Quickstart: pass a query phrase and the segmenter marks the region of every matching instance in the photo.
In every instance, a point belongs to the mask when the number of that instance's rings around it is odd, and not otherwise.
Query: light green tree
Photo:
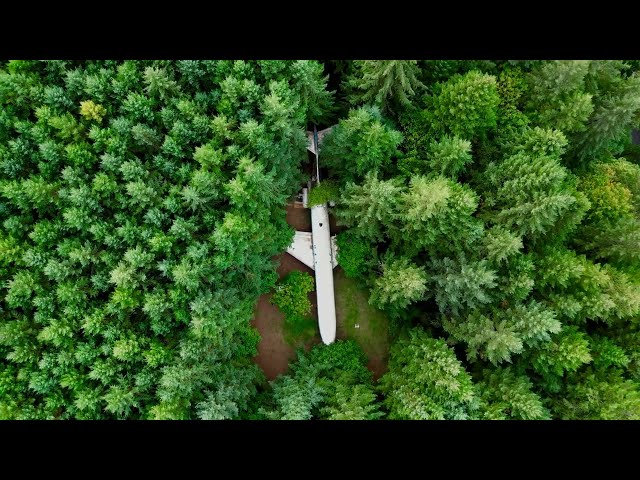
[[[485,133],[496,126],[496,113],[500,101],[496,87],[496,78],[491,75],[481,73],[475,69],[463,75],[455,75],[440,86],[439,90],[430,101],[429,108],[422,113],[431,124],[434,131],[443,134],[451,134],[463,139],[472,139]]]
[[[434,258],[430,263],[429,276],[433,286],[432,289],[435,295],[435,299],[441,312],[450,312],[457,315],[466,309],[470,309],[492,302],[491,290],[496,286],[496,276],[485,260],[471,262],[455,260],[448,257],[442,259]]]
[[[466,165],[472,162],[471,149],[471,142],[455,137],[450,137],[445,135],[437,142],[431,143],[428,151],[429,165],[432,171],[446,177],[457,178],[458,174],[463,171]]]
[[[351,227],[353,233],[373,241],[383,240],[395,226],[399,215],[399,208],[403,188],[400,181],[396,179],[384,180],[379,179],[375,173],[368,173],[362,184],[348,183],[344,189],[336,208],[336,215],[339,223]]]
[[[381,309],[388,305],[395,308],[403,308],[414,302],[419,301],[423,297],[426,290],[427,276],[424,267],[419,267],[413,264],[406,258],[387,258],[381,264],[382,275],[375,280],[373,288],[371,292],[370,303]]]
[[[425,248],[431,251],[443,251],[447,253],[452,251],[461,250],[474,244],[480,237],[482,233],[482,222],[472,216],[478,205],[478,197],[473,190],[466,186],[440,176],[433,178],[421,176],[411,178],[410,186],[402,198],[402,209],[400,215],[402,223],[401,232],[403,236],[397,240],[406,244],[408,252],[418,248]]]
[[[380,388],[385,395],[384,405],[389,409],[388,419],[419,419],[423,420],[460,419],[477,418],[480,402],[471,378],[453,352],[444,341],[431,338],[421,329],[416,328],[409,331],[407,338],[402,338],[392,345],[390,352],[389,370],[380,380]]]
[[[504,310],[494,309],[491,315],[486,315],[478,310],[472,311],[464,320],[443,318],[443,326],[454,338],[467,344],[467,355],[469,359],[474,360],[478,358],[489,361],[495,365],[505,361],[511,362],[513,354],[521,354],[525,348],[549,341],[551,333],[558,333],[562,327],[554,312],[534,300],[526,304],[521,304]]]

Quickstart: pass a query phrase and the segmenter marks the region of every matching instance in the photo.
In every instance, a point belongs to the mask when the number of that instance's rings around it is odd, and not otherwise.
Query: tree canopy
[[[640,419],[640,147],[632,143],[632,131],[640,128],[640,61],[598,60],[493,61],[489,60],[224,60],[0,60],[0,419]],[[310,190],[311,204],[327,204],[338,228],[338,268],[365,290],[370,306],[389,315],[388,362],[374,380],[366,354],[372,350],[347,328],[332,345],[309,343],[295,353],[288,370],[269,382],[254,360],[261,335],[251,323],[259,297],[266,294],[283,313],[287,325],[309,326],[314,278],[299,270],[279,279],[277,258],[293,242],[294,230],[287,222],[286,207],[309,179],[306,130],[331,128],[318,149],[323,181]]]

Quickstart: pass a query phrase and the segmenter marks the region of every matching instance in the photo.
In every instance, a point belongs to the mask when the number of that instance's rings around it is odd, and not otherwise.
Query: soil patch
[[[261,339],[258,345],[258,355],[253,359],[264,372],[267,379],[274,380],[278,375],[286,373],[289,362],[295,359],[295,349],[301,347],[307,351],[314,345],[321,342],[319,333],[303,344],[291,345],[285,341],[283,328],[284,316],[278,308],[270,303],[271,293],[260,296],[258,301],[252,322],[253,326],[259,331]],[[314,276],[313,270],[287,253],[284,253],[274,258],[279,262],[277,272],[280,279],[293,270],[302,270]],[[309,293],[309,300],[312,305],[311,314],[317,327],[317,303],[315,291]]]

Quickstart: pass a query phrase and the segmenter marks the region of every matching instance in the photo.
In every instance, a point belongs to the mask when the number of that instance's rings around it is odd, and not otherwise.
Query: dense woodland
[[[640,148],[632,143],[632,130],[640,126],[640,61],[291,61],[11,61],[0,62],[0,419],[640,419]],[[286,250],[295,232],[286,222],[285,207],[305,179],[302,167],[307,158],[305,129],[335,126],[322,142],[319,160],[331,179],[309,197],[318,203],[333,199],[332,213],[345,229],[338,236],[339,262],[346,275],[370,289],[370,303],[392,319],[388,372],[375,382],[359,345],[350,339],[300,352],[287,373],[269,383],[253,360],[260,335],[250,324],[258,296],[274,290],[276,301],[294,318],[299,312],[294,297],[311,289],[310,277],[292,275],[278,286],[274,256]]]

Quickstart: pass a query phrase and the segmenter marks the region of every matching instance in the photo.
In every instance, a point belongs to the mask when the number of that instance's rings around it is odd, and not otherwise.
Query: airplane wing
[[[300,261],[312,269],[314,269],[314,262],[312,244],[312,236],[311,232],[304,232],[296,231],[292,244],[288,247],[287,252]]]
[[[313,137],[313,131],[306,130],[307,142],[307,149],[313,153],[316,154]],[[335,126],[332,126],[317,132],[318,138],[318,142],[320,143],[323,137],[332,130]]]

